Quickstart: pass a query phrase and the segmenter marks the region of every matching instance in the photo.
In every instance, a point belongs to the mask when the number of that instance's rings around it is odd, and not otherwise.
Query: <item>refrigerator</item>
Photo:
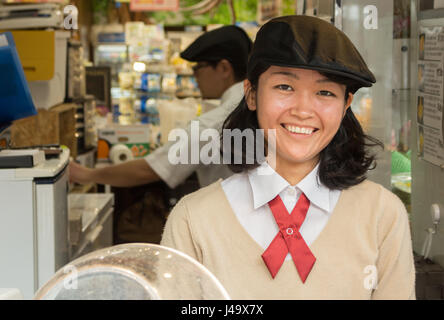
[[[412,87],[416,89],[411,92],[410,116],[412,120],[411,140],[412,144],[412,222],[414,250],[420,254],[425,253],[430,260],[444,267],[444,228],[442,218],[444,211],[444,146],[442,104],[443,106],[443,79],[442,70],[444,47],[444,10],[440,1],[424,3],[420,6],[419,1],[412,1],[412,33],[411,37],[412,57],[410,62]],[[432,71],[434,75],[431,79],[429,75]]]

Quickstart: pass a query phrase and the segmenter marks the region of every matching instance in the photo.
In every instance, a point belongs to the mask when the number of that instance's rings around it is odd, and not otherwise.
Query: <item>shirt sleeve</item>
[[[168,218],[166,223],[160,244],[180,251],[188,255],[202,264],[202,253],[200,248],[193,237],[193,234],[189,217],[188,209],[186,203],[186,197],[181,199],[173,209]]]
[[[373,292],[372,299],[379,300],[399,300],[416,299],[415,288],[415,269],[410,228],[407,212],[404,205],[396,195],[389,193],[389,197],[386,201],[385,209],[378,225],[379,253],[376,267],[378,280],[376,289]]]
[[[183,141],[176,141],[178,142],[171,141],[159,148],[149,155],[145,157],[145,159],[149,165],[169,187],[173,189],[183,182],[197,169],[200,164],[184,163],[186,164],[175,164],[170,161],[168,156],[171,145],[172,146],[176,143],[180,144],[185,142]],[[189,143],[187,147],[189,155],[190,150]]]

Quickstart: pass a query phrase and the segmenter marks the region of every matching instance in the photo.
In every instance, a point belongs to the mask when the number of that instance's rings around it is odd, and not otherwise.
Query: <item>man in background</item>
[[[252,44],[250,38],[241,28],[234,26],[225,26],[205,33],[198,38],[180,55],[183,59],[198,63],[192,68],[203,99],[221,99],[220,106],[198,117],[200,131],[210,128],[220,130],[225,119],[236,107],[243,97],[243,81],[246,77],[246,69],[248,57]],[[130,161],[121,164],[95,169],[86,168],[74,162],[70,162],[70,180],[81,184],[85,184],[90,182],[118,187],[130,187],[142,185],[162,180],[171,188],[174,188],[186,180],[193,172],[197,172],[201,188],[221,178],[225,178],[233,174],[224,164],[170,164],[168,157],[168,152],[171,146],[179,142],[171,141],[144,158]],[[192,143],[202,146],[202,142],[189,140],[187,146],[189,155]],[[190,140],[192,138],[190,125],[186,129]]]

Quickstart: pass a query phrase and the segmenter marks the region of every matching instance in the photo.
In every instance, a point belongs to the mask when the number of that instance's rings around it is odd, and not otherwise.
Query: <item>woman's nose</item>
[[[297,117],[298,117],[302,119],[311,117],[313,113],[313,104],[314,102],[307,93],[301,93],[296,96],[292,104],[291,103],[290,114]]]

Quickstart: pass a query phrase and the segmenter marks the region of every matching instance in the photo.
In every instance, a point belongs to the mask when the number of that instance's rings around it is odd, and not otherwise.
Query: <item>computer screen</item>
[[[18,56],[13,37],[9,31],[5,33],[0,33],[0,130],[10,125],[12,121],[37,114],[23,69],[22,65]]]

